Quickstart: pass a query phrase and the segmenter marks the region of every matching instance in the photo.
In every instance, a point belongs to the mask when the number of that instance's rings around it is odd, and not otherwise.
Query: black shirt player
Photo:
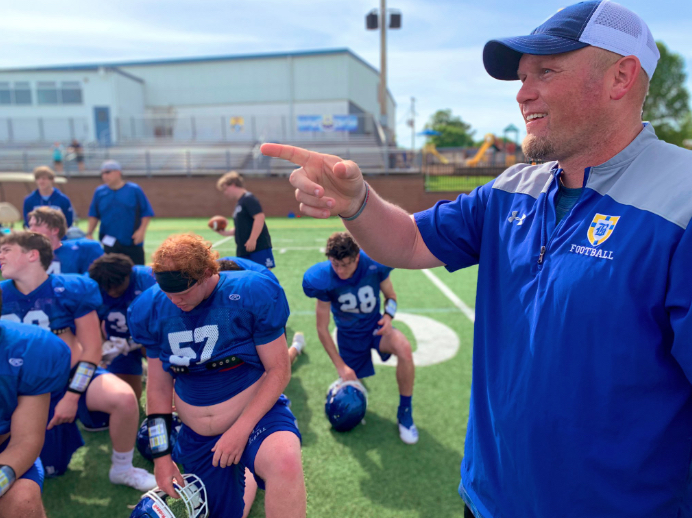
[[[251,193],[244,188],[243,176],[233,171],[222,176],[217,183],[217,189],[237,204],[233,216],[235,229],[219,231],[220,235],[235,236],[237,249],[236,256],[249,259],[270,269],[275,266],[270,235],[265,222],[265,217],[259,200]]]

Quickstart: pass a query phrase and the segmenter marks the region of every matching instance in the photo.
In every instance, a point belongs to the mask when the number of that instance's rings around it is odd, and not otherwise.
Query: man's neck
[[[44,189],[38,188],[38,190],[39,194],[43,197],[48,197],[53,194],[54,188],[52,187],[48,187],[50,188]]]
[[[621,152],[640,134],[643,129],[641,121],[637,125],[632,125],[630,131],[617,133],[617,131],[613,132],[609,135],[604,135],[596,141],[607,143],[600,146],[584,146],[582,152],[573,155],[565,160],[558,160],[559,165],[563,170],[562,179],[564,187],[571,188],[579,188],[583,187],[585,170],[590,167],[594,167],[602,164],[608,161]]]
[[[125,184],[126,183],[125,181],[121,179],[116,183],[112,185],[109,185],[109,188],[113,190],[118,190],[122,188]]]
[[[207,300],[211,295],[218,284],[220,278],[220,274],[215,274],[209,278],[206,282],[205,291],[205,295],[203,300]]]
[[[27,272],[19,279],[14,279],[14,285],[19,292],[26,295],[32,292],[36,289],[48,279],[48,274],[41,267],[41,271],[34,270]]]
[[[52,236],[48,239],[50,239],[52,249],[55,253],[55,249],[56,250],[62,246],[62,241],[57,238],[57,236]]]

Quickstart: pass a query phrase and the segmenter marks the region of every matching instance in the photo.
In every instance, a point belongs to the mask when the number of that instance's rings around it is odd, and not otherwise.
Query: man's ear
[[[34,249],[28,251],[28,258],[30,262],[33,262],[40,261],[40,254],[38,250]]]
[[[609,73],[611,74],[612,82],[610,88],[610,97],[614,100],[620,100],[631,91],[637,82],[638,75],[643,73],[639,59],[634,56],[625,56],[618,60],[610,69]]]

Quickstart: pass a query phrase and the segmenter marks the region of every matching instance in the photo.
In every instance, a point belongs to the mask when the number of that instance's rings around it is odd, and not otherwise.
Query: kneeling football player
[[[265,508],[267,517],[304,517],[306,512],[306,498],[301,459],[300,436],[295,420],[282,393],[290,378],[290,365],[284,331],[289,312],[285,294],[279,284],[256,272],[219,273],[218,254],[211,250],[211,244],[194,235],[178,235],[167,238],[153,256],[153,269],[158,284],[144,293],[128,309],[128,320],[133,339],[146,347],[148,362],[147,399],[149,434],[158,486],[172,497],[176,497],[172,480],[183,486],[183,479],[171,455],[190,473],[197,475],[206,485],[210,516],[240,518],[243,513],[244,469],[249,468],[260,487],[266,489]],[[168,441],[172,418],[171,393],[175,395],[175,407],[183,423],[173,450]]]
[[[50,393],[64,387],[68,380],[70,369],[70,351],[66,344],[49,332],[34,326],[3,321],[0,325],[0,388],[0,518],[28,517],[46,518],[41,499],[44,471],[39,457],[44,441],[50,403]]]
[[[102,350],[101,335],[96,309],[102,302],[97,283],[82,275],[50,275],[45,272],[51,264],[53,254],[49,240],[41,234],[30,232],[16,232],[0,238],[0,266],[5,280],[0,283],[4,296],[1,319],[36,325],[57,334],[70,347],[72,372],[68,385],[52,394],[48,427],[41,458],[48,475],[64,474],[72,454],[84,443],[74,422],[76,416],[87,426],[92,426],[95,421],[109,418],[109,428],[113,451],[109,477],[112,483],[127,485],[146,492],[156,486],[154,477],[144,470],[133,466],[132,462],[139,418],[139,407],[133,391],[125,382],[97,367],[101,360]]]
[[[414,368],[411,345],[402,333],[390,325],[396,313],[396,295],[389,275],[392,269],[374,261],[361,251],[351,235],[346,232],[336,232],[328,239],[326,249],[328,260],[312,266],[304,273],[303,286],[305,294],[316,299],[316,325],[319,338],[343,381],[355,381],[375,374],[370,350],[374,348],[384,362],[393,354],[398,358],[396,377],[400,394],[400,402],[397,414],[400,438],[409,445],[418,442],[418,432],[412,418],[412,396],[414,381]],[[337,328],[338,350],[329,332],[330,308]],[[380,290],[386,298],[383,316],[380,312]]]

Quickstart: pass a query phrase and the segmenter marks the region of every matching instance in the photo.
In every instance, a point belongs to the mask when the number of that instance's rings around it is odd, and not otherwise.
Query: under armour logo
[[[512,211],[512,215],[508,218],[508,222],[513,223],[516,219],[517,223],[517,226],[521,226],[526,218],[526,214],[524,214],[520,217],[516,216],[518,215],[518,211]]]

